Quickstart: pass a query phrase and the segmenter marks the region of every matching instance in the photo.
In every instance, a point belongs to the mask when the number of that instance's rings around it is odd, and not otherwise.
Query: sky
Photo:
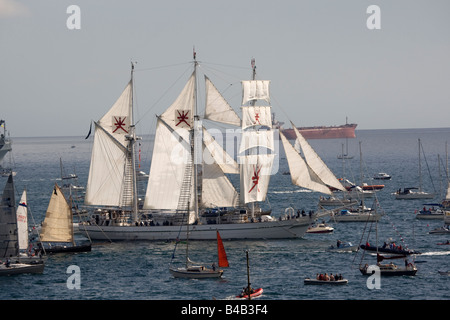
[[[119,96],[130,78],[130,61],[137,62],[135,72],[135,92],[136,118],[144,133],[149,133],[156,114],[160,114],[175,99],[192,69],[192,53],[194,45],[202,72],[211,72],[218,88],[226,92],[234,109],[239,113],[240,80],[251,79],[251,58],[256,60],[258,79],[271,80],[271,103],[277,119],[284,122],[291,120],[298,126],[337,125],[347,122],[359,124],[357,129],[381,129],[450,127],[450,0],[288,0],[231,0],[221,1],[201,0],[177,1],[39,0],[0,0],[0,119],[4,119],[12,137],[67,136],[83,136],[87,134],[91,121],[100,119]],[[74,4],[80,8],[78,21],[68,8]],[[366,10],[371,4],[379,7],[379,17]],[[368,29],[367,21],[379,23],[379,29]],[[68,28],[68,21],[70,26],[79,21],[79,29]]]

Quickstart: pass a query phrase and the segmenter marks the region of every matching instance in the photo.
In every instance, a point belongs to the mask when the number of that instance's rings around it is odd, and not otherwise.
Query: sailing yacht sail
[[[20,199],[20,201],[16,212],[17,216],[17,222],[19,246],[19,250],[27,250],[29,245],[28,230],[28,226],[27,203],[27,192],[28,191],[24,190]]]
[[[24,263],[17,263],[14,261],[20,261],[19,254],[19,242],[17,220],[15,202],[15,194],[13,176],[14,175],[10,174],[6,183],[2,196],[0,206],[0,258],[6,258],[6,263],[0,263],[0,276],[5,275],[28,273],[42,273],[44,269],[44,262],[41,260],[32,264]]]
[[[59,186],[55,183],[43,223],[40,235],[41,242],[44,246],[45,252],[51,253],[64,252],[71,252],[90,251],[92,245],[88,244],[83,244],[77,245],[74,238],[73,221],[73,215],[72,210]]]
[[[2,196],[0,206],[0,258],[3,258],[13,256],[18,256],[19,252],[17,229],[17,221],[15,203],[15,196],[13,179],[13,175],[10,174],[6,183]]]

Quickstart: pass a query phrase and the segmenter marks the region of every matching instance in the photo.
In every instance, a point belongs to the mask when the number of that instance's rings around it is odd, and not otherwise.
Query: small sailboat
[[[436,195],[433,193],[426,192],[422,190],[422,180],[421,157],[421,151],[423,151],[423,147],[420,139],[418,139],[419,153],[418,152],[419,164],[419,168],[418,172],[419,180],[419,187],[409,187],[405,188],[402,190],[401,188],[397,190],[394,194],[395,195],[395,199],[403,200],[420,199],[433,199]]]
[[[377,266],[380,270],[380,276],[415,276],[417,272],[417,268],[412,262],[408,262],[408,261],[404,255],[397,256],[387,257],[377,254]],[[395,264],[391,262],[387,264],[383,264],[380,262],[386,259],[404,259],[406,265],[400,266]],[[368,264],[363,265],[365,266],[360,265],[360,272],[364,275],[372,275],[373,271],[370,269]]]
[[[251,287],[250,276],[249,257],[248,250],[246,251],[247,271],[247,286],[243,288],[240,294],[236,296],[236,298],[252,300],[250,299],[260,296],[263,292],[263,288],[259,288],[255,289]]]
[[[43,222],[40,236],[41,240],[41,245],[45,253],[87,252],[92,250],[90,241],[83,241],[77,244],[74,239],[73,220],[73,212],[59,186],[55,183],[47,210],[45,218]]]
[[[377,258],[376,268],[378,267],[381,276],[414,276],[417,272],[417,268],[414,263],[408,260],[408,254],[413,254],[414,251],[410,251],[406,248],[402,249],[397,252],[392,251],[386,252],[390,256],[384,256],[379,253],[383,249],[382,247],[374,246]],[[367,263],[363,265],[362,262],[365,254],[363,254],[360,262],[359,269],[362,275],[372,275],[375,271]],[[404,266],[397,265],[392,262],[385,264],[382,263],[383,260],[391,260],[394,259],[404,259]],[[360,245],[360,247],[365,251],[373,248],[366,243],[366,246]],[[378,244],[378,222],[376,222],[376,241]]]
[[[27,273],[42,273],[45,266],[43,262],[30,264],[17,262],[19,259],[19,243],[17,217],[15,203],[15,197],[13,175],[10,174],[4,189],[0,205],[0,257],[1,261],[0,266],[0,275],[11,275]]]
[[[189,243],[189,239],[186,242],[186,262],[184,267],[176,268],[172,267],[169,268],[170,272],[174,277],[179,278],[201,279],[204,278],[217,278],[221,277],[223,273],[223,269],[218,269],[214,262],[209,269],[203,265],[195,265],[190,261],[188,253]],[[220,268],[229,267],[229,265],[227,257],[219,231],[215,231],[217,232],[217,240],[218,262],[218,267]],[[174,258],[175,250],[173,255],[172,260]]]
[[[19,254],[17,262],[34,264],[32,263],[41,263],[44,259],[40,253],[32,251],[32,244],[29,239],[28,220],[28,209],[27,194],[27,190],[25,189],[22,194],[16,211],[17,219],[18,240],[19,250]]]

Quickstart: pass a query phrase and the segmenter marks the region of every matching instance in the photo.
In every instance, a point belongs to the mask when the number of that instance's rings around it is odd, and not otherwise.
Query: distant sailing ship
[[[158,116],[153,153],[144,204],[138,203],[136,168],[134,147],[137,140],[133,116],[133,79],[134,65],[132,64],[131,79],[122,94],[111,108],[95,125],[95,135],[85,199],[85,204],[91,211],[91,219],[78,227],[92,239],[125,240],[163,240],[185,238],[189,223],[189,240],[215,240],[218,230],[223,239],[273,239],[302,237],[316,216],[301,216],[288,219],[277,219],[261,209],[258,204],[266,199],[274,157],[274,147],[269,89],[269,80],[255,80],[256,68],[252,59],[253,80],[242,81],[242,120],[235,112],[205,74],[206,103],[204,119],[233,125],[242,129],[242,139],[239,152],[240,165],[225,152],[201,123],[197,110],[197,61],[194,53],[194,70],[180,94],[164,113]],[[301,165],[295,165],[291,177],[294,184],[325,193],[331,194],[330,190],[306,164],[301,156],[289,145],[290,154],[297,156],[293,161],[300,161]],[[240,174],[240,194],[235,188],[226,174]],[[210,158],[198,161],[199,152]],[[343,188],[334,176],[334,187]],[[323,162],[316,161],[317,165],[324,166]]]

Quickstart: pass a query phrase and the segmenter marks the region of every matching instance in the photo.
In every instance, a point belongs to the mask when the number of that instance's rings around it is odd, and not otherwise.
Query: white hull
[[[218,278],[222,276],[223,272],[222,270],[217,270],[215,271],[208,269],[201,271],[190,271],[185,268],[169,268],[170,272],[174,277],[179,278],[199,279],[208,278]]]
[[[189,240],[216,240],[217,236],[216,231],[220,232],[222,239],[233,240],[258,239],[274,239],[297,238],[303,237],[308,227],[314,220],[308,217],[302,217],[279,221],[238,223],[224,224],[211,224],[189,225]],[[89,237],[94,240],[173,240],[178,239],[182,240],[186,239],[187,226],[182,226],[180,232],[180,226],[109,226],[87,225],[79,225],[79,231],[84,234],[88,233]]]
[[[423,199],[432,199],[434,198],[434,194],[432,194],[424,192],[410,192],[412,193],[405,194],[401,194],[395,193],[395,198],[399,200],[404,200]]]

